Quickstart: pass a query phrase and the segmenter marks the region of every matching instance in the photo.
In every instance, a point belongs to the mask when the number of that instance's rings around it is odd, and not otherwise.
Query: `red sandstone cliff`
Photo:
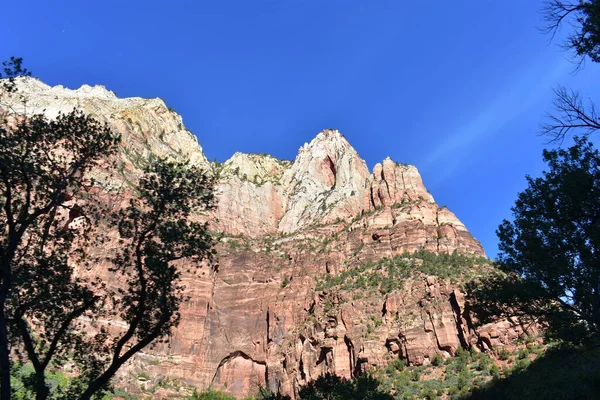
[[[458,283],[415,272],[410,278],[390,277],[404,282],[386,294],[376,291],[365,296],[362,290],[317,290],[317,280],[376,260],[419,250],[450,253],[455,251],[484,257],[484,249],[452,212],[436,204],[414,166],[399,164],[387,158],[370,173],[364,161],[338,131],[326,130],[301,147],[294,162],[276,160],[269,156],[237,153],[222,165],[209,164],[194,136],[183,127],[181,118],[158,99],[120,99],[102,87],[84,87],[74,91],[59,87],[51,88],[36,80],[24,79],[18,87],[30,106],[21,112],[44,112],[50,117],[77,107],[109,123],[123,135],[122,174],[114,183],[125,184],[152,155],[190,159],[218,176],[217,195],[219,204],[210,224],[219,235],[217,263],[203,267],[198,274],[185,276],[189,301],[183,305],[181,324],[173,333],[168,344],[141,352],[121,375],[121,383],[131,387],[151,387],[164,376],[181,386],[214,387],[242,397],[261,385],[293,394],[298,386],[327,371],[350,377],[372,366],[383,366],[399,356],[414,364],[428,363],[435,354],[451,357],[459,346],[471,346],[480,350],[508,343],[525,330],[516,321],[475,329],[465,307]],[[150,379],[132,379],[143,371]],[[154,392],[158,399],[165,389]]]

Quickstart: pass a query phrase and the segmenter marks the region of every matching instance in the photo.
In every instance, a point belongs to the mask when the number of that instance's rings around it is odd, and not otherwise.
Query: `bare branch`
[[[556,34],[565,20],[573,13],[581,10],[583,6],[580,2],[576,3],[568,3],[558,0],[547,0],[541,11],[543,15],[543,18],[546,23],[546,25],[540,29],[543,33],[547,33],[551,35],[551,40],[553,40]]]
[[[549,137],[548,142],[561,142],[569,135],[575,131],[580,131],[584,136],[588,136],[596,131],[600,129],[600,117],[597,112],[595,105],[590,101],[584,103],[579,93],[562,87],[559,87],[554,90],[555,95],[554,106],[557,112],[548,116],[549,121],[541,126],[541,134]]]

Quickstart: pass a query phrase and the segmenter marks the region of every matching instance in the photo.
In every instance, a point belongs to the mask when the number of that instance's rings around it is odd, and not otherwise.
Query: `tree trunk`
[[[85,392],[80,396],[79,400],[90,400],[92,396],[105,386],[115,374],[118,370],[122,363],[118,364],[118,366],[115,364],[111,365],[101,376],[91,382]]]
[[[11,386],[10,363],[8,340],[8,334],[4,309],[4,301],[1,301],[0,308],[0,400],[10,400],[11,394]]]
[[[39,376],[37,377],[36,388],[36,400],[45,400],[48,398],[49,394],[49,389],[47,385],[45,384],[45,380],[43,376],[42,375],[41,380]]]

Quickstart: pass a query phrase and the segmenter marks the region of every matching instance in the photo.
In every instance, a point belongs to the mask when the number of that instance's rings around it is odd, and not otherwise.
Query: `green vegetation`
[[[547,23],[545,30],[554,36],[563,24],[567,24],[573,29],[562,46],[572,52],[574,56],[578,58],[581,64],[587,58],[596,63],[600,62],[600,1],[596,0],[564,1],[562,0],[547,0],[544,10],[544,17]]]
[[[455,356],[446,360],[439,354],[433,357],[430,364],[425,366],[407,366],[405,360],[395,359],[384,369],[374,369],[363,375],[351,380],[327,374],[301,387],[299,392],[301,400],[327,400],[368,399],[374,400],[461,399],[517,399],[540,400],[550,398],[571,399],[596,398],[600,384],[600,347],[596,345],[580,346],[550,346],[545,353],[539,351],[547,348],[530,339],[512,352],[505,350],[507,361],[495,361],[488,354],[458,349]],[[13,369],[14,398],[20,400],[31,399],[34,393],[27,385],[33,381],[34,369],[28,365]],[[195,390],[188,400],[235,400],[230,394],[214,390],[203,392]],[[289,400],[288,396],[274,394],[260,387],[257,393],[243,400]],[[69,378],[60,373],[48,374],[49,385],[54,388],[66,388],[69,384]],[[146,398],[145,394],[138,397],[120,390],[104,393],[102,400],[109,400],[119,397],[129,400],[140,400]],[[151,394],[160,387],[182,388],[159,381],[143,392]]]
[[[120,136],[113,133],[110,127],[77,110],[61,115],[51,121],[41,114],[23,118],[13,115],[10,107],[0,113],[0,284],[0,398],[11,399],[11,382],[21,382],[20,390],[37,399],[60,398],[88,400],[106,391],[117,371],[137,353],[155,341],[165,339],[179,322],[179,307],[184,297],[180,271],[172,262],[185,258],[193,262],[212,255],[212,239],[204,224],[191,221],[189,215],[212,209],[212,180],[201,170],[185,163],[157,159],[145,166],[131,190],[134,194],[122,207],[112,206],[123,202],[123,194],[96,180],[92,171],[98,168],[115,168],[108,160],[119,151]],[[29,74],[21,66],[21,60],[14,58],[4,64],[0,97],[16,91],[14,77]],[[93,269],[102,264],[120,286],[111,285],[100,277],[91,278],[80,272]],[[111,330],[100,320],[122,321],[123,330]],[[71,379],[61,379],[60,366],[72,364]],[[10,372],[15,360],[30,366]],[[65,224],[67,215],[78,223]],[[11,117],[16,123],[5,123]]]
[[[395,209],[404,208],[406,208],[402,211],[407,211],[411,205],[413,205],[418,204],[426,200],[421,196],[417,196],[419,197],[415,199],[414,200],[407,197],[404,197],[401,202],[398,202],[391,205],[391,208]]]
[[[300,388],[299,393],[301,400],[328,400],[369,399],[373,400],[430,399],[446,398],[453,399],[505,398],[509,399],[582,398],[593,398],[593,375],[598,369],[599,358],[595,355],[584,355],[582,368],[588,370],[586,377],[591,379],[588,385],[575,391],[576,397],[568,393],[570,386],[567,380],[559,377],[561,372],[547,370],[559,366],[549,364],[558,362],[565,354],[560,355],[552,353],[534,360],[529,368],[518,361],[514,363],[504,363],[502,373],[499,367],[488,354],[467,351],[459,347],[455,357],[445,360],[434,357],[437,365],[432,364],[425,366],[406,366],[405,360],[395,359],[384,370],[373,370],[354,379],[349,380],[330,374],[326,374]],[[539,368],[537,364],[544,365],[543,373],[552,372],[547,376],[558,378],[548,388],[539,392],[532,390],[533,398],[526,392],[523,398],[518,391],[522,389],[518,384],[527,385],[523,382],[517,382],[529,375],[530,368]],[[194,400],[200,399],[231,400],[229,396],[220,392],[210,391],[202,394],[195,394]],[[270,397],[255,396],[255,400],[284,400],[285,396],[271,394]],[[512,358],[517,358],[525,353],[521,350],[511,353]],[[540,384],[548,384],[541,374],[537,378]],[[583,372],[579,367],[570,376]],[[555,389],[557,396],[550,396]],[[515,392],[507,392],[505,388],[509,388]]]
[[[431,362],[433,366],[441,366],[444,362],[444,361],[443,357],[439,354],[435,354]]]
[[[223,170],[224,166],[224,164],[220,162],[219,162],[215,157],[211,163],[210,162],[211,169],[215,179],[219,179]]]
[[[348,380],[332,374],[328,373],[309,383],[300,389],[299,395],[302,400],[345,400],[350,399],[373,400],[394,400],[393,396],[381,388],[379,383],[375,378],[368,374],[360,376],[352,380]]]
[[[202,392],[194,391],[193,395],[190,398],[190,400],[237,400],[232,395],[222,392],[214,390],[207,390],[209,391]]]
[[[472,352],[459,348],[455,356],[444,361],[440,355],[434,356],[430,364],[426,366],[407,366],[400,360],[393,361],[386,369],[374,371],[373,375],[380,383],[380,388],[392,394],[394,399],[436,399],[440,398],[459,399],[468,398],[471,393],[492,384],[502,376],[499,367],[489,355],[484,353]],[[522,367],[516,364],[506,364],[505,377],[509,376]]]
[[[473,389],[472,394],[467,398],[475,400],[516,399],[531,400],[560,399],[597,399],[600,392],[600,348],[596,343],[583,346],[574,346],[564,345],[549,348],[544,355],[530,362],[527,358],[517,361],[506,379],[495,379],[482,386]]]
[[[438,365],[418,366],[407,366],[404,360],[393,360],[385,370],[373,370],[369,373],[350,380],[329,374],[324,375],[300,388],[300,400],[344,400],[349,399],[394,400],[440,399],[514,399],[543,400],[551,398],[562,399],[596,399],[600,382],[600,347],[560,347],[552,348],[545,354],[531,361],[527,357],[512,363],[503,363],[502,371],[497,363],[485,353],[477,353],[459,349],[455,356]],[[234,400],[231,396],[218,392],[210,391],[202,394],[196,393],[192,400]],[[261,400],[284,400],[284,396],[272,395],[265,397],[258,396],[252,399]],[[522,349],[511,353],[511,358],[517,359],[523,354]]]
[[[30,400],[36,398],[36,386],[35,370],[31,364],[13,364],[11,371],[12,399],[17,400]],[[59,400],[68,399],[67,391],[69,387],[73,383],[73,379],[64,373],[56,371],[49,371],[46,375],[46,382],[50,390],[50,394],[48,398],[52,400]],[[97,400],[111,400],[115,399],[132,400],[138,400],[138,397],[130,394],[120,389],[116,388],[112,390],[104,391]]]
[[[544,151],[544,159],[550,168],[539,178],[527,177],[529,187],[519,195],[513,210],[514,221],[504,221],[497,231],[500,242],[498,264],[506,273],[492,276],[468,286],[473,309],[483,323],[518,315],[523,322],[535,321],[545,327],[547,336],[575,343],[587,340],[600,333],[600,251],[600,229],[598,211],[600,207],[600,154],[587,139],[575,138],[575,145],[567,149]]]
[[[491,263],[487,258],[461,254],[455,251],[451,254],[443,253],[438,254],[426,251],[419,251],[413,254],[405,253],[404,255],[391,258],[384,258],[371,263],[351,267],[335,276],[325,275],[318,280],[316,290],[322,290],[334,288],[342,290],[367,289],[376,289],[383,295],[402,288],[404,280],[419,273],[436,276],[446,279],[457,279],[465,281],[482,272],[480,266]]]
[[[190,400],[236,400],[236,398],[229,394],[219,391],[213,389],[203,392],[199,392],[195,390],[193,394],[190,398]],[[250,396],[243,399],[244,400],[290,400],[290,397],[285,395],[275,394],[266,389],[262,387],[259,387],[257,392],[254,396]]]

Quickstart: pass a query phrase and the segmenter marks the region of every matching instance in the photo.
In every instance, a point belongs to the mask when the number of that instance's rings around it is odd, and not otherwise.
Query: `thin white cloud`
[[[551,95],[551,90],[556,84],[560,77],[572,69],[572,64],[562,58],[555,66],[544,74],[540,74],[541,66],[537,63],[526,70],[510,85],[500,90],[492,102],[463,126],[458,127],[443,140],[429,153],[421,164],[422,169],[434,168],[443,164],[444,168],[436,168],[436,176],[438,182],[448,178],[460,167],[475,143],[485,137],[498,134],[503,127],[527,111],[544,97]]]

